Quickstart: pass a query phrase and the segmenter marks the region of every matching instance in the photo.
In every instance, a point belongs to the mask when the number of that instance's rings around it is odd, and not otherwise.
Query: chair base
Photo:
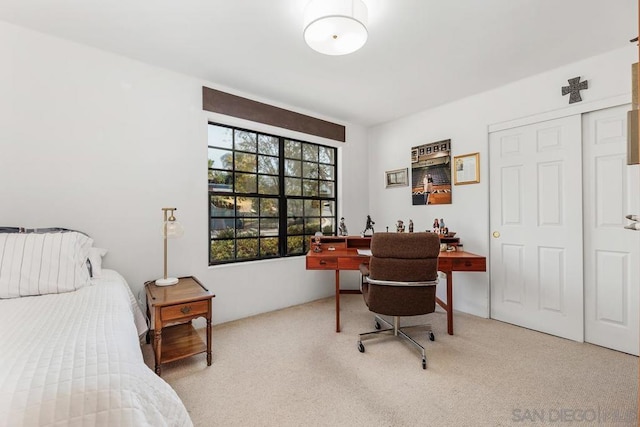
[[[423,369],[426,369],[427,363],[426,353],[424,347],[404,332],[404,330],[412,328],[427,328],[430,340],[434,342],[435,338],[430,325],[416,325],[404,327],[400,327],[400,319],[397,315],[393,317],[394,323],[392,324],[378,315],[375,315],[375,327],[378,330],[359,334],[359,339],[357,344],[359,352],[364,353],[365,349],[361,340],[369,338],[377,334],[390,333],[395,336],[403,338],[416,347],[422,356],[422,365]],[[389,327],[385,329],[380,329],[380,324],[383,323]]]

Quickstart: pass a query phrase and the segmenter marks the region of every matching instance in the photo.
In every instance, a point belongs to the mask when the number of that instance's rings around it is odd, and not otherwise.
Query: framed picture
[[[479,153],[468,154],[454,157],[454,184],[457,185],[478,183],[480,182],[479,159]]]
[[[451,140],[447,139],[417,146],[411,148],[412,161],[411,164],[412,205],[425,205],[452,204],[452,199],[451,158],[450,154],[451,150]],[[414,153],[418,154],[416,157]]]
[[[405,169],[400,169],[388,171],[385,172],[385,176],[386,188],[404,186],[408,186],[408,168],[403,168]]]

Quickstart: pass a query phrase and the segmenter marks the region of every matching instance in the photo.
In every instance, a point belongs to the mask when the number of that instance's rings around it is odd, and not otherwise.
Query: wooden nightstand
[[[179,278],[178,284],[167,286],[156,286],[153,281],[145,283],[147,302],[147,315],[150,319],[150,328],[146,337],[147,343],[153,342],[153,346],[155,358],[155,373],[161,376],[161,364],[192,356],[203,352],[207,352],[207,366],[211,365],[212,356],[211,347],[211,332],[212,298],[216,296],[202,285],[197,278],[191,276]],[[199,317],[206,317],[206,345],[193,328],[191,320]]]

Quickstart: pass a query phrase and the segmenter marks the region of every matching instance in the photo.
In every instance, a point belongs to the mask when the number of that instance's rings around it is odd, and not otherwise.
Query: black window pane
[[[332,182],[320,182],[320,193],[319,193],[321,197],[333,197],[334,193],[334,183]]]
[[[251,172],[256,172],[257,168],[257,156],[253,154],[241,153],[236,152],[235,157],[235,167],[236,171]]]
[[[209,125],[208,134],[208,145],[211,146],[230,149],[233,148],[233,130],[230,128],[219,126],[213,125]]]
[[[262,176],[262,175],[258,177],[258,191],[260,194],[273,195],[277,195],[279,192],[279,181],[278,177],[270,176]]]
[[[211,168],[227,170],[233,170],[233,155],[231,150],[227,150],[209,147],[208,152],[208,167]]]
[[[258,257],[258,247],[259,239],[237,239],[237,259],[254,259]]]
[[[279,141],[277,137],[270,136],[264,135],[258,135],[258,152],[261,154],[265,154],[275,156],[279,156]]]
[[[335,162],[334,157],[334,151],[336,150],[328,147],[319,147],[319,160],[321,163],[332,164],[332,166]]]
[[[294,159],[301,159],[301,143],[297,141],[285,140],[285,158]]]
[[[242,130],[236,130],[235,133],[234,147],[236,150],[250,152],[255,154],[257,147],[257,134],[252,132],[240,131]]]
[[[321,214],[321,202],[318,200],[304,200],[304,216],[308,217],[313,216],[318,216],[318,218]]]
[[[277,218],[279,215],[279,200],[276,198],[262,198],[260,205],[260,217],[272,217]]]
[[[279,173],[279,158],[275,157],[260,155],[258,158],[258,172],[263,174],[278,175]]]
[[[219,261],[227,261],[235,259],[234,254],[234,240],[212,240],[211,245],[211,250],[210,256],[212,260]]]
[[[318,177],[318,164],[316,163],[304,162],[303,165],[303,178],[313,179],[317,179]]]
[[[302,148],[303,158],[304,160],[309,161],[318,162],[319,157],[318,156],[318,146],[310,144],[302,144]]]
[[[311,197],[318,196],[318,182],[314,180],[303,180],[303,196]]]
[[[232,172],[228,172],[216,170],[209,170],[209,191],[226,192],[233,192],[233,176]]]
[[[257,193],[257,175],[253,174],[239,173],[235,173],[235,191],[239,193]]]
[[[318,171],[318,175],[320,179],[325,180],[334,180],[334,173],[335,171],[334,166],[326,165],[319,165]]]
[[[278,244],[279,238],[260,238],[260,257],[272,257],[278,255]]]
[[[300,179],[289,178],[285,178],[285,195],[290,196],[302,196],[302,180]]]
[[[278,236],[279,232],[279,220],[276,218],[265,218],[260,220],[260,236]]]
[[[238,197],[237,208],[238,216],[247,217],[252,217],[257,216],[260,208],[260,199],[257,197]]]
[[[285,176],[297,177],[301,177],[302,175],[302,162],[297,160],[285,160]]]
[[[303,254],[307,252],[304,249],[304,236],[295,236],[287,238],[287,254],[292,255],[299,254]]]
[[[316,232],[321,231],[321,222],[319,217],[310,217],[306,216],[304,220],[304,227],[305,233],[310,233],[312,234]]]

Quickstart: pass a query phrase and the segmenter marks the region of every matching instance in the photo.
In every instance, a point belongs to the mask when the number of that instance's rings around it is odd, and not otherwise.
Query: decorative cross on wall
[[[588,81],[579,82],[581,77],[575,77],[577,78],[568,79],[569,86],[562,86],[562,95],[564,96],[570,94],[569,100],[569,104],[582,101],[581,95],[580,94],[580,90],[584,90],[588,89]]]

